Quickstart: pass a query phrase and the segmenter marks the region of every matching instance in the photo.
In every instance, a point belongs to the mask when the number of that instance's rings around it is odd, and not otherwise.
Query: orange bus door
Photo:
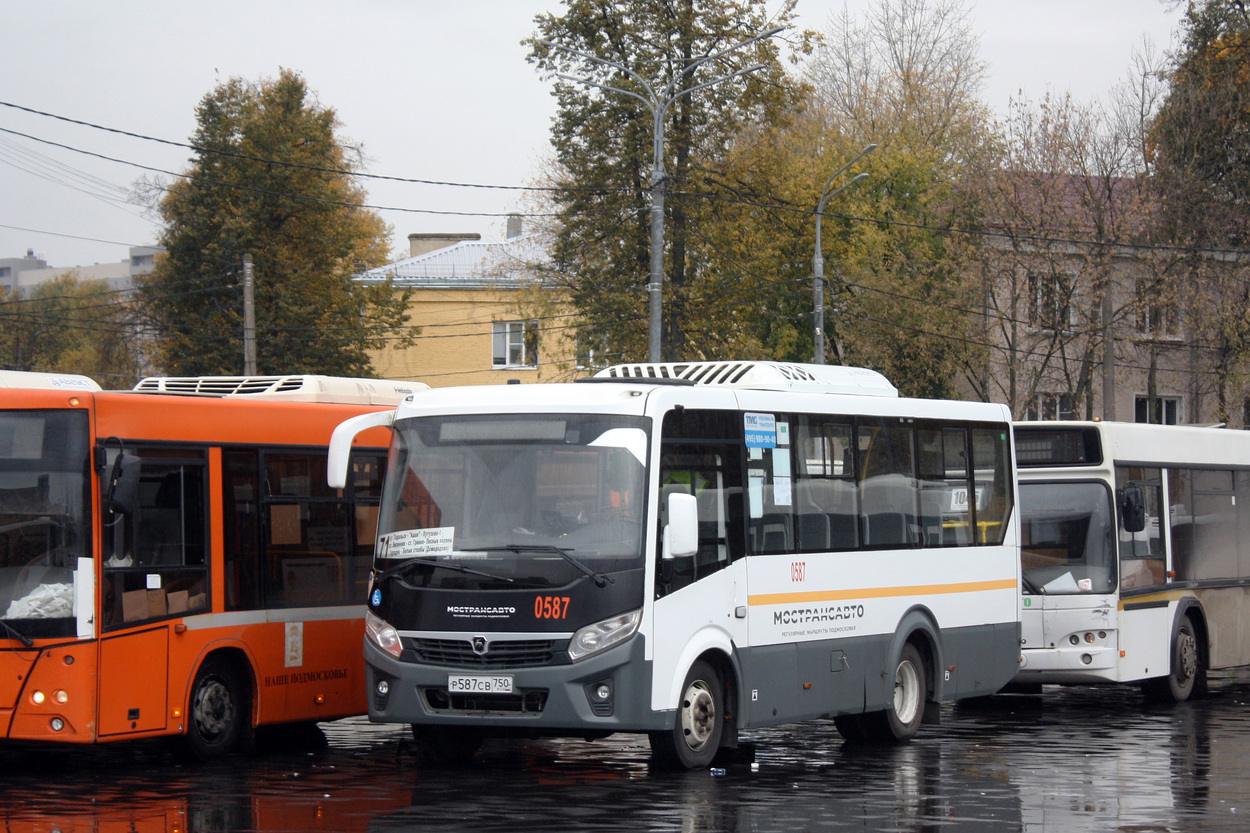
[[[157,731],[167,726],[168,654],[168,628],[160,627],[151,630],[104,639],[101,644],[98,734],[102,739],[121,734]]]

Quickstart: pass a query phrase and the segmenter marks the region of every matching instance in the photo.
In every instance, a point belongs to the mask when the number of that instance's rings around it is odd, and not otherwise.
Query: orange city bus
[[[361,435],[344,489],[326,485],[326,448],[333,428],[346,418],[388,408],[423,384],[306,376],[143,380],[134,391],[105,392],[87,377],[0,371],[0,741],[93,743],[171,735],[195,758],[214,758],[242,745],[260,725],[331,720],[365,712],[362,621],[388,434]]]

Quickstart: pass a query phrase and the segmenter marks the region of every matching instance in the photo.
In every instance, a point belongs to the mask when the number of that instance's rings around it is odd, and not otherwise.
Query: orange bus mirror
[[[134,512],[140,478],[140,458],[122,451],[117,456],[112,467],[108,484],[108,497],[107,504],[110,512],[123,515],[130,515]]]

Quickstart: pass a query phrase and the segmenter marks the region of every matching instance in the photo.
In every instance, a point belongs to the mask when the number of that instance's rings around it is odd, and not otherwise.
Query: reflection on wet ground
[[[261,753],[206,766],[181,764],[159,742],[33,753],[1,752],[0,830],[112,833],[247,831],[618,831],[927,831],[1241,831],[1250,806],[1250,674],[1216,676],[1207,699],[1173,707],[1148,706],[1133,688],[1047,689],[1044,698],[1001,696],[975,706],[943,709],[943,725],[926,727],[917,741],[894,749],[856,749],[844,744],[830,722],[822,721],[750,733],[753,754],[720,770],[685,773],[651,771],[645,738],[627,735],[593,743],[567,741],[491,742],[471,765],[451,770],[422,765],[401,727],[371,725],[361,718],[327,725],[301,736],[263,739]]]

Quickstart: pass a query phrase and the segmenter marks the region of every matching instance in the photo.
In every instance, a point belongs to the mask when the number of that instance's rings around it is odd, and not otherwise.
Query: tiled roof
[[[363,272],[356,278],[363,282],[381,282],[391,277],[398,286],[434,288],[516,287],[535,279],[532,265],[546,260],[546,253],[536,234],[524,234],[501,241],[464,240],[438,250],[407,258]]]

